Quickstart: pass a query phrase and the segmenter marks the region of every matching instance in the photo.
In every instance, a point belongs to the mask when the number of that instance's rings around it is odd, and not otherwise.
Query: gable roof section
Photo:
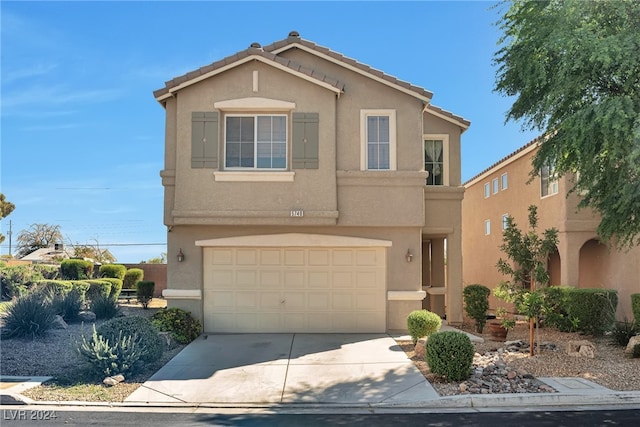
[[[433,93],[423,88],[414,85],[387,74],[368,65],[357,61],[342,54],[325,47],[320,46],[315,43],[301,38],[297,32],[292,31],[286,39],[276,42],[264,47],[265,51],[278,54],[287,50],[294,48],[298,48],[346,68],[415,97],[423,101],[426,105],[425,110],[429,113],[460,126],[464,131],[470,126],[470,122],[462,117],[430,104]]]
[[[257,60],[276,67],[332,90],[339,95],[344,92],[344,83],[313,69],[304,66],[294,61],[281,57],[279,53],[295,48],[301,49],[329,61],[419,99],[425,104],[425,111],[433,115],[460,126],[463,133],[470,125],[470,121],[431,104],[432,92],[399,79],[339,53],[310,41],[301,38],[297,32],[291,31],[286,39],[275,42],[263,48],[258,43],[254,43],[247,49],[166,82],[164,88],[154,91],[154,98],[161,103],[181,89],[250,61]]]
[[[543,142],[543,136],[539,136],[498,161],[486,169],[476,175],[464,183],[463,186],[467,188],[490,175],[500,168],[520,158],[538,147]]]
[[[280,57],[272,53],[266,52],[256,44],[245,50],[229,56],[223,59],[206,66],[200,68],[166,82],[164,88],[152,92],[158,103],[172,96],[173,93],[198,82],[253,60],[257,60],[271,66],[278,68],[331,90],[338,94],[342,93],[344,89],[344,84],[339,81],[300,64],[294,61]]]

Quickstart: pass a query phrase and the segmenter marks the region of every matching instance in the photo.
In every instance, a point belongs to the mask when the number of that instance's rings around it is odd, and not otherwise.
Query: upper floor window
[[[424,163],[424,169],[428,174],[426,182],[427,185],[448,185],[448,135],[428,135],[423,135]]]
[[[485,231],[485,235],[490,235],[491,231],[491,224],[490,220],[485,220],[484,225]]]
[[[361,170],[396,170],[396,127],[395,110],[361,110]]]
[[[541,197],[552,195],[558,193],[558,183],[553,164],[547,164],[541,168],[540,174],[541,178]]]
[[[508,188],[508,177],[507,173],[505,173],[501,175],[501,190],[504,190]]]
[[[491,193],[490,183],[485,183],[484,186],[484,196],[485,198],[489,198]]]
[[[507,214],[503,214],[502,217],[502,229],[505,230],[508,228],[509,220],[508,221],[509,215]]]
[[[230,169],[234,168],[243,169],[287,169],[287,115],[242,115],[227,115],[225,122],[225,168]]]
[[[493,190],[493,194],[494,194],[498,193],[499,189],[499,183],[498,178],[494,178],[492,181]]]

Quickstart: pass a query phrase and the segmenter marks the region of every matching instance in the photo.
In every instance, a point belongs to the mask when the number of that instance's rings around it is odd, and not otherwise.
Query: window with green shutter
[[[292,149],[292,167],[298,169],[318,169],[319,165],[318,155],[319,149],[319,113],[292,113],[293,122]]]
[[[191,156],[191,162],[192,168],[218,168],[218,126],[219,116],[218,112],[192,112],[192,133]]]

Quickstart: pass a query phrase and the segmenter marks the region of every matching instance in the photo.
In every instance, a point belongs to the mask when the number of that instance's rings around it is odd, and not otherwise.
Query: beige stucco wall
[[[529,183],[532,159],[535,153],[533,149],[524,151],[524,155],[509,159],[487,173],[467,184],[462,209],[463,245],[463,281],[465,285],[480,283],[492,288],[506,278],[497,271],[496,263],[503,255],[499,248],[502,241],[502,214],[511,214],[520,229],[528,228],[528,206],[534,204],[538,206],[539,223],[538,232],[554,227],[559,231],[558,253],[560,260],[560,271],[554,271],[554,277],[559,277],[559,284],[584,287],[600,287],[618,290],[619,301],[617,315],[618,319],[631,318],[630,294],[640,290],[640,247],[625,253],[587,242],[597,238],[598,217],[589,209],[576,209],[580,199],[575,193],[565,197],[572,184],[570,176],[559,179],[558,194],[540,198],[540,177]],[[508,176],[508,189],[484,199],[484,184],[502,176],[505,172]],[[491,235],[484,235],[484,222],[487,218],[491,220]],[[489,304],[494,308],[505,304],[491,295]]]

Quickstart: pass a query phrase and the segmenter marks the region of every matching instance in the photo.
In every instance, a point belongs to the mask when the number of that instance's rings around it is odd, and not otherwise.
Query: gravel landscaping
[[[491,341],[488,333],[482,334],[485,343],[474,343],[476,352],[472,377],[464,382],[447,383],[430,372],[425,360],[416,357],[413,344],[409,341],[397,342],[441,396],[475,393],[515,393],[532,392],[551,393],[555,391],[539,381],[537,377],[581,377],[613,390],[624,391],[640,391],[640,358],[633,359],[626,356],[623,348],[611,345],[607,337],[595,338],[573,333],[564,333],[549,329],[541,329],[539,339],[542,344],[542,352],[531,357],[528,350],[528,323],[519,323],[514,330],[509,331],[507,340],[513,342],[508,347],[504,343]],[[38,339],[9,339],[0,341],[0,374],[14,376],[53,376],[55,380],[24,392],[25,396],[36,400],[59,401],[94,401],[121,402],[185,346],[180,346],[164,353],[162,359],[150,366],[143,372],[113,387],[108,387],[98,382],[86,383],[79,377],[80,361],[74,349],[74,344],[82,334],[91,334],[91,325],[72,324],[66,329],[51,330],[46,337]],[[595,358],[569,356],[566,351],[566,343],[573,340],[587,340],[593,342],[595,349]],[[135,304],[123,304],[123,314],[150,316],[166,303],[162,300],[153,300],[152,307],[148,311]],[[476,335],[472,325],[464,324],[462,329]]]

